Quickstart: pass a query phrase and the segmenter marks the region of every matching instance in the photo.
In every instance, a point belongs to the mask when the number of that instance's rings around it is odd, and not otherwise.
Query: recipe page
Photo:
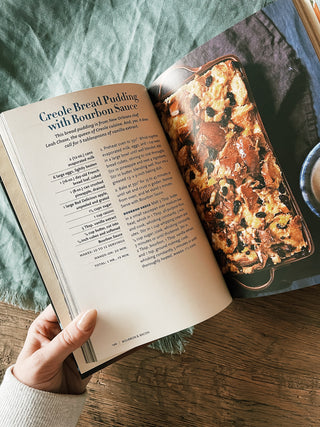
[[[4,113],[5,144],[56,271],[71,317],[88,308],[95,307],[99,313],[97,327],[84,353],[85,361],[92,363],[116,356],[134,347],[193,325],[200,322],[222,310],[231,300],[190,198],[186,190],[164,134],[145,88],[139,85],[123,84],[90,89],[44,101]]]

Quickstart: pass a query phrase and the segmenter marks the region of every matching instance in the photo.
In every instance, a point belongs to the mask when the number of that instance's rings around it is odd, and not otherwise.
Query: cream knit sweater
[[[19,382],[13,375],[11,366],[6,372],[2,383],[0,387],[0,427],[69,427],[76,426],[86,399],[87,393],[79,395],[68,395],[45,392],[31,388]]]

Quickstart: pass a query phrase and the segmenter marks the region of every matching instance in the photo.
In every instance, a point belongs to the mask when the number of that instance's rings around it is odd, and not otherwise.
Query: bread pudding
[[[244,70],[237,58],[227,57],[215,62],[205,71],[194,74],[192,78],[173,93],[164,98],[159,107],[160,118],[166,132],[178,164],[213,248],[221,265],[223,273],[249,274],[269,266],[281,265],[285,262],[305,256],[310,249],[304,223],[278,163],[263,126],[255,103],[251,95]]]

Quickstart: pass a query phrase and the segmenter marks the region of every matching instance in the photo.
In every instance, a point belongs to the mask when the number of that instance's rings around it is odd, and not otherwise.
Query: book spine
[[[292,0],[293,3],[305,27],[311,42],[317,55],[320,61],[320,18],[319,7],[316,1],[308,0]]]

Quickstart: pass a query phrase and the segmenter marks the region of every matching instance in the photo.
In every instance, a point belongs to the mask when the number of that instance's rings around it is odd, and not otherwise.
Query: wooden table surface
[[[170,426],[255,426],[277,426],[304,427],[320,425],[320,285],[309,288],[275,296],[248,300],[236,300],[223,312],[195,328],[195,333],[190,339],[184,354],[177,356],[166,355],[146,347],[139,350],[97,373],[93,376],[89,385],[89,396],[78,426]],[[28,327],[35,316],[33,312],[25,311],[0,302],[0,371],[1,379],[7,366],[14,362],[23,344]]]

